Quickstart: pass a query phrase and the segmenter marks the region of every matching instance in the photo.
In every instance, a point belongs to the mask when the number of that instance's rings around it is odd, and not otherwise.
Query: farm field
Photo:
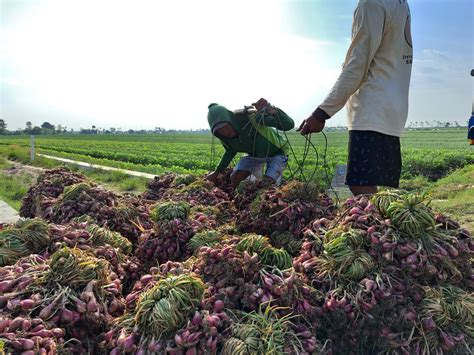
[[[474,305],[471,256],[474,246],[472,237],[457,221],[428,207],[429,199],[417,192],[401,193],[383,191],[369,199],[365,196],[350,198],[337,206],[314,185],[293,181],[278,187],[251,182],[243,183],[234,191],[225,178],[215,185],[199,176],[169,173],[151,181],[143,193],[133,195],[117,193],[76,171],[56,168],[43,171],[27,192],[20,206],[21,220],[0,230],[1,319],[0,340],[8,354],[56,353],[89,354],[224,354],[396,354],[401,349],[407,353],[441,353],[445,348],[456,354],[467,354],[472,347],[472,309]],[[460,184],[472,178],[474,171],[471,164],[432,184],[448,196],[451,192],[445,187]],[[18,147],[10,150],[20,158],[27,156],[27,151]],[[457,192],[470,191],[464,184]],[[5,160],[0,168],[13,164]],[[11,181],[13,186],[18,180],[16,175]]]
[[[211,153],[212,141],[204,135],[136,136],[77,136],[37,137],[37,147],[41,153],[162,174],[150,182],[116,172],[62,168],[62,163],[39,156],[29,167],[28,137],[9,137],[0,141],[0,198],[10,202],[24,218],[0,230],[1,320],[0,341],[8,353],[201,354],[310,354],[359,353],[363,354],[440,353],[446,349],[463,355],[473,347],[472,310],[474,306],[472,268],[474,217],[474,157],[460,132],[407,132],[403,154],[405,166],[402,188],[410,192],[382,191],[369,200],[366,195],[335,202],[322,192],[337,163],[345,163],[347,136],[343,133],[328,134],[327,158],[323,159],[325,144],[322,134],[312,138],[315,149],[296,134],[291,135],[294,172],[298,164],[305,164],[304,179],[312,178],[313,183],[290,181],[279,187],[245,181],[235,191],[224,178],[213,185],[201,175],[211,169],[222,151],[217,144],[213,163]]]
[[[210,135],[202,134],[164,134],[162,135],[78,135],[36,136],[36,145],[38,152],[50,155],[110,166],[156,174],[161,174],[167,171],[178,173],[202,174],[213,169],[219,162],[223,149],[218,140],[213,141]],[[437,180],[453,170],[474,162],[474,150],[467,145],[464,130],[447,129],[434,131],[407,131],[402,138],[403,169],[401,178],[410,179],[420,175],[431,181]],[[289,179],[294,177],[306,180],[316,181],[327,187],[329,178],[333,175],[336,164],[343,164],[346,160],[347,132],[328,132],[327,137],[327,147],[325,137],[320,134],[311,136],[311,145],[300,135],[296,133],[287,134],[293,149],[289,159],[289,167],[285,173],[285,178]],[[1,136],[0,145],[10,145],[29,146],[29,136]],[[300,166],[303,166],[304,175],[302,177]]]

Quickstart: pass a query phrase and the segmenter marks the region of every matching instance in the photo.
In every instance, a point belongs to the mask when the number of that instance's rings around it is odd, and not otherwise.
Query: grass
[[[420,175],[410,178],[401,178],[400,181],[400,189],[410,191],[414,191],[421,190],[425,189],[430,186],[431,183],[429,181],[427,177]]]
[[[12,207],[18,211],[20,209],[22,200],[32,183],[32,177],[25,174],[21,176],[10,176],[0,171],[0,199],[5,201]]]
[[[474,165],[470,165],[456,171],[444,178],[439,180],[427,189],[433,199],[432,206],[435,210],[439,210],[448,215],[460,223],[467,229],[472,232],[474,231]]]
[[[8,159],[9,160],[16,161],[21,163],[39,167],[47,168],[51,168],[56,167],[62,165],[58,162],[53,160],[38,156],[36,156],[34,161],[31,163],[30,153],[29,149],[22,147],[18,145],[8,145],[6,146],[0,146],[0,155],[4,160]]]
[[[146,191],[146,185],[148,181],[146,178],[130,176],[124,173],[117,171],[91,170],[85,170],[81,169],[78,171],[85,175],[91,180],[99,184],[105,185],[112,190],[118,192],[140,193]]]

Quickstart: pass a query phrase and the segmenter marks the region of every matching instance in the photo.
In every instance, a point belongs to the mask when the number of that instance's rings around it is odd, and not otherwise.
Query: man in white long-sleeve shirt
[[[406,0],[359,0],[353,19],[352,39],[341,74],[325,100],[301,125],[299,129],[302,135],[322,131],[327,120],[347,105],[349,141],[348,168],[346,182],[354,195],[375,193],[378,186],[398,187],[401,170],[400,137],[406,123],[408,111],[408,97],[413,55],[411,31],[411,20],[409,7]]]

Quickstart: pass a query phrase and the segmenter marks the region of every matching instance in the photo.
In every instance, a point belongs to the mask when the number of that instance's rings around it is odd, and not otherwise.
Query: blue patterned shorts
[[[257,178],[260,178],[263,174],[264,168],[265,170],[264,174],[272,178],[279,184],[280,184],[282,177],[283,172],[287,165],[288,157],[284,155],[277,155],[273,157],[260,158],[249,156],[245,156],[241,158],[234,170],[235,171],[248,171]]]
[[[388,135],[373,131],[360,131],[354,130],[349,132],[348,159],[346,181],[347,186],[384,186],[398,188],[400,178],[402,161],[401,163],[400,141],[399,137]]]

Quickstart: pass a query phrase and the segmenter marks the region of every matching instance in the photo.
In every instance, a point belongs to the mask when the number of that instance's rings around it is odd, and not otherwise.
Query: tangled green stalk
[[[20,258],[28,255],[42,252],[49,246],[50,240],[47,222],[38,218],[33,219],[21,219],[14,225],[10,228],[0,231],[0,266],[9,265],[14,263]]]
[[[158,338],[165,334],[169,334],[183,326],[191,313],[201,301],[205,290],[205,285],[201,279],[191,274],[182,274],[177,276],[169,276],[157,282],[155,286],[143,293],[139,299],[133,315],[134,321],[136,325],[144,335],[149,335]]]
[[[320,263],[330,270],[320,270],[335,275],[339,275],[352,280],[359,280],[364,277],[367,273],[373,269],[375,265],[373,260],[363,247],[364,239],[363,235],[355,230],[344,231],[339,229],[334,229],[325,234],[324,253],[322,257],[326,262]]]
[[[414,194],[407,194],[402,196],[401,199],[390,203],[386,211],[388,216],[392,221],[394,226],[401,232],[413,237],[418,237],[429,228],[435,228],[435,220],[433,214],[424,202],[426,198],[422,195],[412,193]]]
[[[426,295],[421,304],[423,318],[432,318],[437,326],[444,328],[451,326],[456,326],[471,337],[474,337],[474,295],[459,288],[452,286],[435,288],[429,287],[424,287]]]
[[[131,253],[132,249],[132,244],[127,238],[123,237],[120,233],[111,231],[105,228],[102,228],[94,224],[92,224],[87,227],[87,231],[88,231],[91,237],[91,243],[94,245],[101,245],[108,244],[113,247],[121,249],[123,253],[127,254]]]
[[[64,247],[52,254],[49,261],[50,268],[44,277],[42,281],[47,284],[59,284],[73,288],[81,288],[85,286],[92,280],[97,280],[99,285],[103,285],[107,284],[107,275],[109,271],[108,262],[103,259],[98,259],[79,249]]]
[[[223,238],[220,233],[214,230],[202,231],[204,232],[197,233],[189,240],[188,244],[188,248],[193,252],[198,250],[204,246],[211,247],[222,241]]]
[[[288,202],[298,201],[313,202],[318,202],[319,198],[321,187],[314,183],[305,183],[297,180],[293,180],[279,189],[283,194],[285,198]]]
[[[168,201],[156,205],[152,208],[150,216],[156,223],[166,221],[177,219],[186,220],[189,214],[190,210],[190,206],[188,203],[181,201]]]
[[[239,252],[247,251],[251,256],[253,253],[260,254],[266,249],[271,247],[268,238],[260,235],[254,234],[245,234],[239,242],[236,247]]]
[[[262,264],[270,266],[274,266],[280,270],[284,270],[288,269],[292,267],[292,259],[288,252],[284,249],[270,248],[266,248],[261,254],[261,260]]]
[[[179,174],[175,176],[175,177],[172,184],[173,187],[176,187],[180,185],[188,185],[192,183],[196,180],[196,176],[188,174]]]
[[[286,354],[285,348],[289,346],[293,347],[294,353],[300,353],[304,352],[302,344],[292,329],[292,319],[296,317],[292,314],[279,317],[276,312],[282,308],[267,306],[263,309],[249,313],[242,313],[242,321],[233,325],[231,330],[232,334],[230,338],[224,343],[223,352],[224,355],[271,354]]]
[[[76,184],[65,187],[63,193],[60,197],[60,200],[63,202],[70,200],[76,200],[82,192],[86,192],[90,190],[92,186],[89,182],[83,182]]]
[[[396,201],[400,199],[400,195],[395,191],[385,190],[377,193],[372,196],[371,199],[372,204],[375,206],[382,216],[387,217],[387,210],[391,203]]]

